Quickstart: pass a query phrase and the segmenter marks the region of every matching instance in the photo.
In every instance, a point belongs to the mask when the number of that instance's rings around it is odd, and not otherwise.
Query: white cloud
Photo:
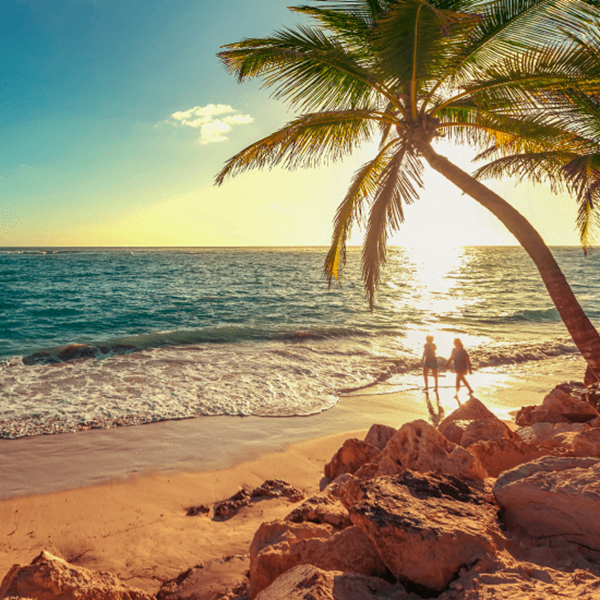
[[[171,122],[176,125],[180,125],[195,128],[200,128],[200,144],[206,144],[227,141],[228,137],[224,134],[230,133],[232,126],[247,124],[253,122],[253,118],[249,115],[237,114],[232,114],[239,112],[229,105],[216,104],[209,104],[203,107],[197,106],[184,111],[177,111],[170,116]]]

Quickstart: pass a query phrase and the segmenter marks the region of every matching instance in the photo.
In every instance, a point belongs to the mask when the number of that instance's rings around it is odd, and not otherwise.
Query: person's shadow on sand
[[[436,406],[433,405],[429,392],[425,392],[427,407],[429,412],[431,424],[437,428],[439,424],[443,419],[445,415],[444,410],[441,404],[438,392],[434,392],[435,396],[435,402]]]

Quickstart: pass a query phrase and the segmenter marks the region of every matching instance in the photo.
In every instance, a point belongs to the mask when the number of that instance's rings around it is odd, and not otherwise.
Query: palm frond
[[[369,215],[363,247],[362,266],[363,280],[367,297],[371,310],[373,310],[375,292],[380,282],[380,270],[386,261],[386,251],[388,234],[398,229],[404,218],[403,204],[410,204],[420,197],[417,188],[423,187],[422,177],[423,167],[421,161],[414,149],[405,144],[399,148],[382,173],[378,182],[378,188]]]
[[[374,123],[381,118],[379,114],[366,110],[361,111],[349,111],[327,112],[305,115],[294,120],[281,129],[249,146],[228,160],[225,166],[216,177],[216,184],[221,185],[226,177],[232,177],[250,169],[270,167],[281,165],[285,168],[311,167],[336,161],[351,154],[356,146],[370,140],[374,132]]]
[[[365,203],[370,203],[376,195],[380,178],[394,155],[391,149],[395,141],[383,148],[373,160],[366,163],[355,173],[345,198],[339,206],[334,219],[334,227],[331,246],[326,257],[324,265],[324,272],[328,281],[330,287],[334,278],[337,281],[346,262],[346,242],[355,221],[362,219]]]
[[[269,38],[251,39],[228,45],[218,55],[228,72],[237,76],[239,82],[261,76],[264,87],[273,88],[273,98],[284,100],[304,111],[314,112],[318,110],[337,110],[353,108],[370,104],[377,93],[385,93],[368,64],[361,64],[351,50],[344,46],[341,40],[328,36],[321,30],[301,26],[295,31],[288,29],[276,33]],[[391,94],[388,101],[395,101]]]

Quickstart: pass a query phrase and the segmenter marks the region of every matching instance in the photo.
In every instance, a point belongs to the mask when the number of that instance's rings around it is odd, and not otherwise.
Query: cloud
[[[197,106],[184,111],[178,111],[170,115],[170,122],[176,125],[191,127],[200,129],[200,136],[199,140],[201,144],[206,144],[220,142],[229,140],[226,134],[230,132],[233,126],[247,124],[253,122],[253,118],[249,115],[235,114],[239,112],[229,105],[216,104],[209,104],[203,107]]]

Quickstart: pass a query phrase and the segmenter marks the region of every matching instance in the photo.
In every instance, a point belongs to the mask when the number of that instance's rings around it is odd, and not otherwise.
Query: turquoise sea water
[[[379,382],[400,389],[415,383],[425,335],[434,334],[439,356],[448,356],[454,336],[462,338],[478,368],[493,369],[501,365],[522,363],[576,353],[529,257],[518,247],[465,247],[434,251],[391,248],[374,312],[369,312],[360,280],[360,253],[352,250],[342,284],[328,289],[322,274],[325,249],[120,249],[0,248],[0,437],[15,437],[32,433],[68,431],[86,427],[215,414],[293,415],[314,413],[333,406],[340,394]],[[555,248],[554,253],[591,320],[600,325],[600,254],[594,251],[586,259],[579,248]]]

